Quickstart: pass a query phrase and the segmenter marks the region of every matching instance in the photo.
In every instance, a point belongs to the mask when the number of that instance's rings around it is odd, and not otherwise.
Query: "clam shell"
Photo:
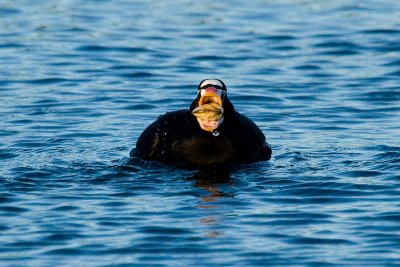
[[[193,110],[192,113],[195,116],[203,120],[219,120],[222,116],[224,111],[222,107],[216,103],[209,103],[200,106]]]

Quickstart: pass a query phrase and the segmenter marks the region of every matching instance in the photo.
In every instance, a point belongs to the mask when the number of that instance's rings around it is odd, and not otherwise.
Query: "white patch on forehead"
[[[222,87],[224,87],[222,83],[220,81],[212,79],[207,80],[203,81],[200,85],[200,89],[201,88],[206,85],[216,85]]]

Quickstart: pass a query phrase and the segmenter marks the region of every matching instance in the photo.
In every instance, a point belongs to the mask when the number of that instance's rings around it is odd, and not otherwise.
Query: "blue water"
[[[93,0],[27,1],[1,0],[0,5],[0,266],[118,266],[122,265],[171,266],[400,266],[400,1],[344,1],[283,0],[279,1],[109,1]],[[127,164],[129,152],[145,127],[165,112],[187,107],[195,96],[197,84],[204,78],[220,78],[227,84],[229,97],[238,111],[253,119],[264,132],[273,149],[273,159],[268,162],[234,167],[227,171],[184,170],[135,160]]]

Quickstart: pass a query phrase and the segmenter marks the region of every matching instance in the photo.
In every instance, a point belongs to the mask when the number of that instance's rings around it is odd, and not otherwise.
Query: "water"
[[[120,265],[185,266],[400,266],[400,85],[400,0],[375,1],[260,1],[103,1],[64,0],[56,1],[19,1],[3,0],[0,4],[0,266],[116,266]],[[227,84],[229,96],[236,109],[254,120],[264,132],[273,148],[273,159],[269,162],[235,167],[227,171],[184,170],[136,161],[127,166],[129,152],[142,130],[160,114],[187,107],[195,96],[197,83],[206,78],[220,78]]]

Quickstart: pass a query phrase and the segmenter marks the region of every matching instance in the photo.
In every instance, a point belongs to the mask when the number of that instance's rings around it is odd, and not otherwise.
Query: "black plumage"
[[[265,136],[256,124],[245,116],[235,111],[233,105],[226,96],[223,100],[224,117],[223,121],[215,131],[211,132],[201,129],[197,120],[192,111],[198,106],[200,93],[197,98],[193,101],[189,109],[169,112],[161,116],[146,128],[137,141],[136,148],[131,151],[131,156],[137,156],[145,160],[162,162],[168,164],[182,164],[197,165],[201,166],[230,163],[249,163],[269,160],[272,152],[270,146],[266,143]]]

